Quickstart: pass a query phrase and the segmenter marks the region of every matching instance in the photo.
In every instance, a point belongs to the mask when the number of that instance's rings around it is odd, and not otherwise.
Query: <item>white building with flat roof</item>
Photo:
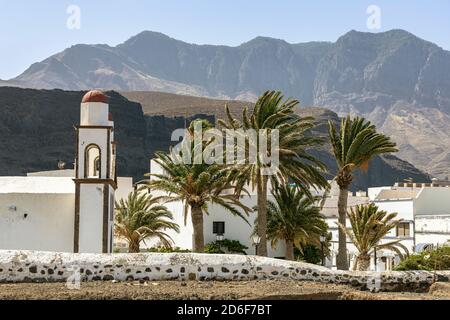
[[[108,253],[113,250],[114,201],[128,195],[133,189],[132,179],[117,177],[115,167],[115,153],[114,124],[110,116],[107,98],[103,93],[94,90],[89,92],[84,96],[81,104],[80,125],[76,126],[77,144],[75,152],[75,168],[30,173],[26,176],[0,177],[0,249],[69,252]]]
[[[450,187],[441,182],[436,184],[434,179],[433,183],[398,183],[391,187],[375,188],[370,188],[369,193],[373,198],[371,199],[379,208],[388,212],[397,212],[399,218],[404,219],[395,232],[395,236],[404,239],[411,251],[419,251],[418,248],[443,245],[450,241]]]

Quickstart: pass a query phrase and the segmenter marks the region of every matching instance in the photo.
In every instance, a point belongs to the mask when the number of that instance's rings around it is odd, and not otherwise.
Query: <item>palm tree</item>
[[[272,192],[275,202],[268,201],[267,230],[267,237],[271,241],[271,245],[275,248],[279,240],[285,241],[286,247],[285,259],[290,260],[294,260],[294,246],[301,250],[308,245],[313,245],[317,247],[321,247],[320,236],[327,234],[327,225],[323,217],[320,212],[321,208],[316,205],[319,199],[317,198],[312,199],[305,194],[301,189],[287,184],[283,185],[276,185]]]
[[[258,255],[267,256],[267,189],[269,180],[286,183],[290,180],[294,182],[310,196],[309,189],[313,185],[324,188],[328,185],[322,174],[322,170],[325,170],[325,165],[309,153],[307,149],[320,146],[324,140],[305,133],[314,127],[313,118],[309,117],[301,118],[293,112],[299,101],[290,99],[284,100],[281,92],[273,91],[267,91],[256,101],[253,111],[249,114],[248,107],[244,108],[242,115],[242,122],[232,117],[229,107],[226,106],[227,121],[219,120],[220,124],[227,129],[237,130],[241,128],[245,131],[252,130],[266,130],[270,132],[278,132],[279,141],[277,147],[269,141],[271,145],[268,149],[278,154],[278,165],[275,172],[268,175],[266,171],[271,166],[262,159],[269,156],[258,149],[257,161],[234,165],[235,180],[238,190],[244,186],[248,185],[257,191],[258,223],[258,235],[261,240],[257,248]],[[260,145],[260,138],[257,134],[257,139],[253,142],[257,149]]]
[[[179,233],[179,227],[176,223],[172,222],[173,216],[171,212],[164,206],[158,203],[157,198],[153,197],[144,190],[140,189],[134,191],[129,194],[126,200],[122,199],[115,204],[116,208],[115,220],[115,231],[118,236],[123,238],[129,243],[129,252],[135,253],[140,252],[140,243],[151,237],[157,237],[165,247],[171,247],[172,238],[164,231],[169,230],[174,230]]]
[[[368,205],[360,205],[353,209],[347,214],[351,225],[351,229],[347,229],[345,225],[338,223],[340,228],[351,240],[358,251],[358,255],[354,265],[353,270],[365,271],[369,269],[370,263],[370,257],[374,250],[378,250],[385,249],[394,251],[403,259],[403,254],[400,249],[403,249],[407,256],[408,252],[406,247],[399,242],[402,240],[397,240],[380,244],[381,239],[385,237],[389,232],[399,224],[401,220],[396,220],[397,213],[393,213],[389,214],[385,211],[379,211],[377,206],[372,203]]]
[[[329,136],[331,143],[333,152],[336,159],[338,170],[337,175],[335,179],[340,189],[338,201],[339,223],[345,226],[346,222],[346,216],[348,195],[348,191],[353,179],[353,171],[356,167],[367,171],[369,161],[376,155],[398,151],[395,143],[390,140],[390,138],[377,132],[375,126],[363,118],[356,117],[353,121],[349,116],[342,119],[339,133],[332,121],[329,121]],[[336,262],[337,268],[343,270],[348,270],[346,239],[345,233],[339,229],[339,247]]]
[[[242,218],[247,221],[244,215],[247,215],[250,209],[241,203],[236,193],[236,187],[231,184],[228,172],[224,166],[219,164],[207,164],[203,162],[199,164],[194,164],[186,163],[181,159],[182,155],[174,153],[168,154],[158,152],[156,155],[155,161],[163,168],[163,174],[150,174],[155,178],[149,181],[149,188],[160,190],[166,192],[168,196],[160,197],[164,200],[169,202],[176,201],[182,201],[184,204],[184,219],[185,225],[190,210],[193,227],[194,239],[193,248],[194,252],[204,252],[203,215],[208,213],[208,205],[213,204],[218,205],[224,208],[231,213]],[[199,146],[191,146],[192,150]]]

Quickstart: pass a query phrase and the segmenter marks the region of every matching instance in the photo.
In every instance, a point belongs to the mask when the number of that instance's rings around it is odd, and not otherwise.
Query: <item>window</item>
[[[85,178],[100,178],[101,174],[101,155],[100,148],[95,144],[91,144],[86,147],[85,152],[85,159],[84,174]]]
[[[213,222],[213,232],[214,234],[223,235],[225,232],[225,222]]]
[[[98,176],[100,169],[100,160],[99,156],[97,156],[94,161],[94,175],[97,176]]]
[[[397,236],[400,237],[409,237],[410,235],[410,224],[408,223],[400,223],[397,227]]]

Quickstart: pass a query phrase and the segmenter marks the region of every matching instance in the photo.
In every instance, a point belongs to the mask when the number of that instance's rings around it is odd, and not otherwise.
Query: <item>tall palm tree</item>
[[[227,120],[218,120],[224,128],[236,130],[240,129],[247,130],[266,130],[270,132],[278,132],[279,141],[277,146],[268,139],[270,145],[267,149],[279,154],[278,165],[275,172],[267,175],[268,164],[263,159],[271,154],[265,153],[259,149],[261,138],[257,135],[257,139],[247,143],[254,143],[258,149],[256,162],[249,161],[244,164],[234,165],[235,181],[238,188],[248,185],[257,192],[258,222],[258,234],[261,240],[257,248],[258,255],[267,256],[267,191],[269,180],[285,183],[292,180],[309,195],[309,188],[314,185],[320,187],[326,187],[328,184],[322,173],[326,166],[309,153],[307,149],[319,146],[324,142],[321,138],[307,134],[307,132],[314,127],[313,118],[309,117],[302,118],[294,113],[294,109],[298,104],[298,100],[284,99],[280,91],[267,91],[256,101],[253,111],[249,115],[248,107],[244,108],[241,121],[232,117],[229,107],[226,106]],[[241,152],[248,152],[244,150],[237,150]]]
[[[335,179],[340,189],[338,201],[339,223],[345,226],[346,222],[346,216],[348,195],[348,191],[353,179],[353,171],[356,167],[367,171],[369,161],[376,155],[398,151],[394,142],[388,137],[377,132],[375,126],[363,118],[356,117],[352,120],[349,116],[341,120],[340,130],[337,130],[333,122],[329,120],[329,136],[334,156],[336,159],[338,170],[337,175]],[[346,234],[341,230],[339,230],[339,247],[336,262],[337,268],[343,270],[348,270],[347,252],[346,243]]]
[[[340,228],[351,240],[358,251],[358,255],[354,265],[353,270],[365,271],[369,269],[370,263],[370,257],[374,250],[378,250],[385,249],[394,251],[403,259],[403,254],[401,248],[407,255],[408,251],[406,247],[400,243],[401,239],[385,243],[380,243],[381,239],[385,237],[388,233],[400,223],[401,219],[395,219],[398,213],[393,213],[389,214],[385,211],[379,211],[377,206],[372,203],[368,205],[360,205],[353,209],[347,214],[351,225],[351,229],[347,229],[345,225],[338,223]]]
[[[317,206],[318,198],[311,199],[299,188],[287,184],[281,185],[277,184],[272,192],[275,202],[268,201],[267,230],[267,236],[271,243],[272,247],[276,247],[279,240],[285,241],[286,247],[285,259],[290,260],[294,260],[294,246],[301,250],[308,245],[313,245],[317,247],[321,247],[320,236],[327,234],[327,225],[323,217],[320,212],[321,208]]]
[[[189,164],[184,162],[179,154],[167,154],[158,152],[155,160],[163,169],[163,174],[150,174],[154,178],[149,181],[149,188],[165,191],[168,195],[160,198],[168,202],[177,201],[182,201],[184,204],[184,222],[186,222],[190,210],[193,227],[194,239],[193,248],[194,252],[204,252],[204,238],[203,215],[208,213],[208,205],[213,204],[223,207],[231,213],[242,218],[246,221],[246,217],[250,209],[241,203],[235,191],[236,187],[231,184],[228,172],[223,165],[217,164],[207,164],[203,162],[199,164]]]
[[[175,160],[169,155],[162,153],[156,153],[156,161],[163,169],[163,174],[151,174],[154,178],[149,183],[150,189],[156,189],[169,193],[163,198],[167,201],[183,201],[184,205],[184,216],[185,224],[190,209],[191,217],[193,226],[194,238],[193,248],[194,252],[204,252],[203,215],[208,213],[208,204],[214,204],[219,205],[233,214],[241,217],[246,221],[244,214],[248,213],[249,209],[240,202],[234,191],[235,187],[231,185],[226,173],[220,165],[214,164],[210,165],[204,164],[186,164]]]
[[[169,230],[174,230],[179,233],[179,227],[176,223],[172,222],[173,216],[171,212],[164,206],[159,204],[156,198],[147,193],[146,190],[139,189],[134,191],[129,194],[126,200],[122,199],[115,204],[116,209],[115,220],[115,231],[118,236],[123,238],[129,243],[129,252],[135,253],[140,251],[140,243],[145,241],[146,239],[154,237],[158,238],[165,247],[171,247],[172,240],[169,235],[164,231]]]

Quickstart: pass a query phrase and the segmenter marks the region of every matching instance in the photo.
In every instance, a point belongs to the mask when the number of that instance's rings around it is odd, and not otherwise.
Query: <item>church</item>
[[[75,126],[76,138],[74,169],[64,169],[62,165],[59,170],[29,173],[25,176],[0,177],[0,249],[49,251],[83,253],[111,253],[113,248],[114,206],[115,201],[126,197],[133,189],[132,178],[116,176],[116,142],[114,136],[114,123],[110,113],[107,96],[99,90],[86,92],[81,102],[80,113],[80,124]]]

